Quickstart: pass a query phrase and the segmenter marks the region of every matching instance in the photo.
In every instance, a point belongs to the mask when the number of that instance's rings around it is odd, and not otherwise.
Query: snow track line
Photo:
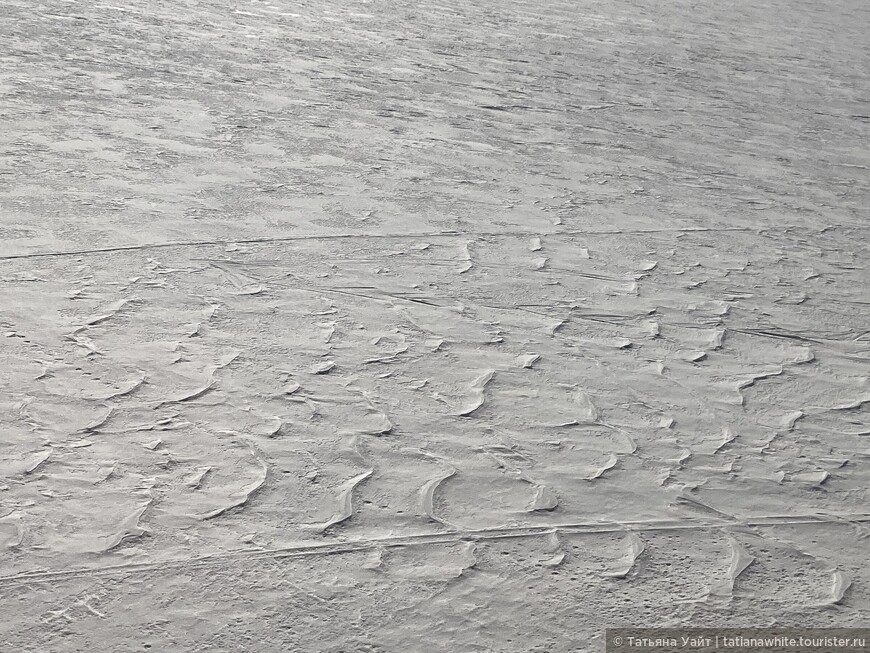
[[[870,513],[846,515],[779,515],[750,517],[740,520],[657,520],[614,522],[585,522],[434,532],[322,543],[299,544],[275,549],[243,549],[222,554],[85,568],[50,571],[37,570],[6,576],[0,576],[0,584],[59,581],[81,577],[97,577],[130,574],[174,568],[183,569],[211,566],[237,560],[268,560],[319,555],[332,555],[365,551],[376,547],[397,548],[424,545],[451,544],[466,541],[488,541],[546,536],[555,533],[562,535],[586,535],[623,532],[689,531],[746,527],[767,527],[805,525],[856,524],[870,522]]]
[[[411,238],[467,237],[520,237],[543,236],[549,237],[570,236],[637,235],[661,233],[754,232],[761,236],[770,231],[784,231],[788,229],[776,230],[768,228],[742,227],[686,227],[614,230],[572,230],[545,232],[526,230],[521,230],[498,232],[469,232],[451,231],[404,233],[395,234],[349,233],[327,234],[302,234],[274,237],[253,237],[234,239],[188,241],[177,241],[131,245],[122,245],[100,248],[47,252],[36,252],[4,255],[0,256],[0,260],[12,260],[76,256],[156,249],[208,246],[224,246],[234,244],[262,244],[314,240],[377,239],[381,240]],[[844,227],[850,229],[869,228],[870,227],[843,225],[831,225],[818,232]]]

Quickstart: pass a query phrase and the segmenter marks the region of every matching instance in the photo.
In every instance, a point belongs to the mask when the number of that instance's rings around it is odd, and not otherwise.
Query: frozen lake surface
[[[870,457],[870,172],[870,13],[865,2],[628,2],[417,2],[0,1],[0,586],[3,650],[106,653],[133,651],[600,652],[605,626],[752,625],[864,626],[869,616]]]

